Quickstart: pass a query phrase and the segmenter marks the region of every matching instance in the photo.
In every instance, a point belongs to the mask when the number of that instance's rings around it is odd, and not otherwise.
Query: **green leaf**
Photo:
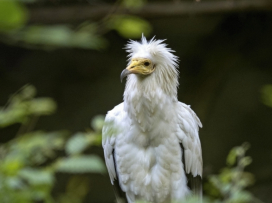
[[[64,158],[59,160],[56,165],[56,170],[60,172],[75,173],[102,173],[106,171],[105,168],[103,161],[98,157],[93,155],[86,155],[77,157]]]
[[[102,115],[98,115],[94,117],[91,122],[91,125],[94,130],[98,132],[102,131],[103,126],[104,124],[105,116]]]
[[[69,154],[78,154],[85,150],[88,146],[88,141],[86,137],[83,133],[77,133],[77,134],[71,137],[68,141],[65,147],[66,153]]]
[[[22,178],[26,180],[29,184],[34,185],[52,185],[54,181],[54,177],[52,173],[50,171],[42,170],[31,168],[27,168],[20,170],[19,175]]]
[[[106,47],[107,45],[107,41],[101,37],[100,37],[96,35],[91,32],[86,31],[82,30],[82,31],[75,32],[72,37],[71,43],[70,47],[71,46],[88,49],[102,49]]]
[[[152,28],[150,24],[148,22],[141,18],[133,16],[120,15],[112,18],[112,19],[110,22],[110,26],[114,29],[122,36],[126,38],[140,38],[143,32],[146,35],[144,36],[149,36],[152,30]]]
[[[36,132],[32,132],[25,134],[24,134],[11,141],[10,140],[9,154],[13,154],[12,155],[17,158],[20,157],[23,161],[24,163],[29,164],[41,164],[45,162],[49,158],[53,158],[55,155],[55,150],[63,149],[66,132],[64,131],[50,132],[34,131]]]
[[[30,101],[29,110],[31,114],[38,115],[49,115],[53,113],[56,109],[56,104],[53,99],[49,98],[38,98]]]
[[[0,3],[0,31],[9,31],[20,28],[24,25],[26,24],[28,18],[28,14],[26,9],[23,5],[16,1],[8,0],[1,0]]]
[[[13,37],[17,39],[32,45],[37,46],[41,46],[47,48],[70,47],[77,47],[89,49],[100,49],[106,47],[106,41],[100,37],[95,34],[96,27],[92,24],[88,24],[78,30],[74,30],[69,27],[65,25],[45,26],[28,26],[23,30],[13,35]]]
[[[236,203],[241,203],[254,202],[253,199],[253,197],[249,192],[245,191],[241,191],[238,190],[234,191],[228,201],[228,202],[232,203],[232,202],[234,203],[238,202]]]
[[[22,189],[25,185],[21,179],[17,176],[10,176],[12,177],[7,177],[6,179],[7,183],[6,181],[8,187],[11,189]]]
[[[27,113],[26,109],[23,105],[19,104],[21,105],[17,105],[14,107],[12,107],[8,109],[1,109],[0,112],[0,127],[6,127],[15,123],[21,123],[25,121],[26,121],[28,113]]]
[[[20,94],[20,95],[22,98],[23,99],[32,99],[36,94],[36,88],[32,85],[25,85],[22,89],[22,90]]]
[[[251,164],[252,162],[252,158],[248,156],[241,158],[240,163],[243,167],[245,167]]]
[[[17,123],[25,123],[30,120],[29,119],[31,115],[47,115],[51,114],[55,111],[56,107],[56,103],[50,98],[41,98],[33,99],[36,93],[36,89],[32,86],[30,85],[26,85],[18,91],[13,95],[12,95],[7,104],[5,108],[0,109],[0,127],[4,127]]]
[[[272,107],[272,85],[270,84],[268,85],[266,85],[261,88],[261,96],[262,102],[266,105],[270,107]]]
[[[227,157],[227,160],[226,161],[228,166],[233,166],[235,164],[237,156],[236,153],[236,148],[233,148],[229,153]]]
[[[9,155],[11,156],[6,157],[4,161],[1,164],[1,168],[0,168],[2,173],[6,174],[4,175],[12,176],[16,174],[20,169],[24,167],[24,163],[25,164],[21,158],[22,157],[17,157],[13,156]]]
[[[248,172],[243,172],[241,179],[239,182],[239,185],[243,188],[247,187],[254,184],[255,180],[254,175]]]
[[[23,31],[25,32],[20,34],[24,34],[23,39],[27,42],[33,44],[44,44],[52,46],[67,46],[69,45],[70,37],[72,31],[66,26],[29,26],[28,28]]]

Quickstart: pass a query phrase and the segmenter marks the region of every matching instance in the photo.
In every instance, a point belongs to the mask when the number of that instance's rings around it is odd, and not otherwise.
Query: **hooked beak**
[[[132,71],[131,73],[128,69],[124,69],[121,74],[120,78],[121,80],[121,84],[123,79],[124,78],[128,75],[132,73]]]
[[[155,67],[152,63],[151,60],[144,58],[135,58],[131,60],[131,62],[127,68],[123,70],[120,77],[122,83],[123,78],[131,74],[148,75],[152,73],[155,69]]]

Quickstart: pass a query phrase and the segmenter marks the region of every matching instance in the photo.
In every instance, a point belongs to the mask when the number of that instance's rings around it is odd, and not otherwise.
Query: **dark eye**
[[[145,66],[149,66],[151,64],[149,62],[145,62],[144,64]]]

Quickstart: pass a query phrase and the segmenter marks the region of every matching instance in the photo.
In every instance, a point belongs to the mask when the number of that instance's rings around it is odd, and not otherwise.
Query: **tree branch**
[[[200,15],[217,14],[228,13],[243,12],[266,11],[272,11],[272,0],[224,0],[226,1],[197,2],[157,3],[153,3],[147,4],[141,8],[135,10],[131,10],[121,7],[117,8],[115,14],[128,14],[135,15],[146,18],[153,18],[164,17],[181,16]],[[105,17],[110,10],[112,9],[112,5],[105,4],[107,5],[85,6],[76,6],[37,8],[30,8],[30,23],[40,23],[51,24],[81,22],[87,20],[96,20]]]

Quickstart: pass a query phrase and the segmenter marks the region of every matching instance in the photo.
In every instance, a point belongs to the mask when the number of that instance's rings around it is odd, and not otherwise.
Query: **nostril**
[[[132,66],[131,69],[132,69],[136,66]]]

